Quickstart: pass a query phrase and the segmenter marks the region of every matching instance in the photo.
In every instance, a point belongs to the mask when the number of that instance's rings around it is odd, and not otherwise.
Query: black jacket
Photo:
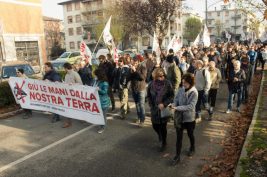
[[[85,66],[78,71],[79,74],[84,85],[86,85],[91,86],[93,81],[92,70],[92,66],[88,64],[88,65]]]
[[[99,65],[99,69],[103,69],[105,72],[108,79],[109,85],[112,86],[113,84],[114,79],[113,76],[113,72],[115,68],[113,64],[111,62],[107,61],[103,63],[100,63]]]
[[[128,66],[124,66],[121,68],[116,68],[113,73],[113,77],[114,79],[113,84],[113,88],[116,89],[121,89],[128,88],[129,84],[127,83],[129,83],[130,69]]]
[[[60,82],[62,81],[60,75],[54,70],[52,70],[50,71],[44,75],[43,80],[50,80],[48,81],[57,82],[55,81]]]
[[[242,86],[243,88],[244,83],[246,80],[246,75],[243,69],[240,69],[240,71],[236,73],[235,72],[234,70],[230,71],[228,81],[228,86],[229,90],[230,90],[235,93],[237,93],[241,92]],[[237,78],[238,80],[239,81],[234,81],[234,78]]]

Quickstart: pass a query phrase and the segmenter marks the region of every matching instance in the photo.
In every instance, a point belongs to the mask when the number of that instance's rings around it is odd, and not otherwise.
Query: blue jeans
[[[132,93],[134,101],[135,101],[137,114],[138,116],[138,120],[139,118],[140,122],[144,122],[145,118],[145,98],[146,92],[144,91],[133,91]]]
[[[241,104],[242,96],[242,89],[240,92],[236,93],[235,93],[231,90],[229,90],[228,103],[228,109],[231,110],[232,110],[233,102],[234,95],[237,94],[237,108],[239,108]]]

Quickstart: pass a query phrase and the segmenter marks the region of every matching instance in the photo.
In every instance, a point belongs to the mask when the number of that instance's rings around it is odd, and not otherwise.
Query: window
[[[73,33],[73,28],[69,28],[68,30],[69,34],[69,36],[73,36],[74,32]]]
[[[99,11],[98,12],[98,16],[103,16],[103,11],[101,10]]]
[[[150,44],[150,38],[148,37],[143,37],[142,40],[142,45],[145,46],[149,46]]]
[[[68,17],[68,24],[69,24],[73,23],[73,19],[72,16],[68,16],[67,19]]]
[[[212,16],[212,13],[210,12],[208,12],[208,16]]]
[[[76,17],[76,23],[80,23],[81,21],[81,15],[76,15],[75,19]]]
[[[74,42],[70,42],[69,45],[70,45],[70,49],[75,49],[75,43]]]
[[[72,4],[70,3],[68,4],[67,5],[67,9],[68,13],[70,11],[72,11]]]
[[[76,30],[76,34],[78,35],[82,35],[82,31],[81,27],[77,27]]]
[[[212,23],[212,21],[210,20],[208,20],[208,24],[211,25]]]
[[[3,61],[3,57],[2,48],[1,41],[0,43],[0,61]]]
[[[79,50],[81,42],[82,41],[78,41],[77,43],[77,47]]]
[[[225,16],[229,16],[229,11],[226,11],[225,14]]]
[[[15,44],[16,51],[16,55],[17,59],[23,61],[27,61],[31,63],[31,65],[38,65],[39,63],[39,50],[38,41],[16,41]]]
[[[217,16],[219,17],[220,16],[220,12],[217,12]]]
[[[80,2],[76,2],[75,5],[75,10],[80,10]]]

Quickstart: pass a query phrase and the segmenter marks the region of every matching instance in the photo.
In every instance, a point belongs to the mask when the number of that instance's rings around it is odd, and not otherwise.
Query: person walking
[[[88,60],[84,61],[81,61],[80,64],[80,69],[78,70],[78,74],[79,74],[83,83],[83,85],[91,86],[93,83],[92,68],[92,64],[91,66]]]
[[[196,81],[195,86],[198,91],[198,99],[196,107],[196,122],[198,123],[202,120],[201,115],[201,107],[202,103],[207,111],[209,109],[208,100],[208,95],[211,85],[210,71],[204,68],[203,69],[204,65],[203,62],[201,60],[197,60],[196,62],[196,66],[195,77]]]
[[[185,74],[182,79],[182,81],[183,87],[180,88],[176,96],[175,97],[173,105],[172,103],[172,107],[175,111],[174,116],[174,125],[176,129],[177,140],[176,141],[176,154],[172,161],[172,165],[175,165],[180,162],[180,156],[182,147],[183,135],[183,130],[186,129],[190,142],[190,147],[187,155],[190,156],[194,155],[195,151],[195,142],[194,131],[196,122],[195,121],[195,109],[198,99],[198,92],[194,85],[195,85],[195,79],[193,75],[194,74]]]
[[[241,65],[240,61],[234,61],[234,70],[229,73],[228,84],[229,95],[228,98],[228,108],[226,112],[227,114],[230,113],[231,113],[232,109],[234,95],[237,94],[237,111],[240,112],[240,108],[242,97],[242,91],[244,82],[246,78],[246,74],[245,74],[244,70],[241,69]],[[253,72],[253,67],[252,70]]]
[[[124,58],[122,57],[120,57],[118,61],[118,69],[117,67],[114,71],[113,77],[117,79],[114,79],[113,88],[113,89],[118,90],[119,98],[121,106],[120,109],[121,115],[121,119],[125,119],[127,114],[129,113],[130,108],[128,100],[129,85],[129,81],[130,69],[128,65],[124,64]]]
[[[267,60],[267,44],[262,50],[261,52],[262,56],[261,64],[262,66],[262,72],[264,69],[264,67]]]
[[[251,83],[251,78],[252,66],[249,61],[249,58],[246,56],[241,58],[241,69],[244,70],[245,74],[246,74],[246,78],[243,83],[242,96],[242,101],[243,103],[247,103],[248,101],[248,95],[249,91],[248,90]]]
[[[103,133],[107,125],[107,113],[110,106],[111,102],[109,95],[108,96],[109,86],[108,79],[107,79],[105,71],[99,68],[95,70],[94,73],[97,78],[94,84],[97,88],[99,95],[101,106],[102,109],[105,122],[105,125],[102,125],[100,126],[98,131],[96,131],[100,134]]]
[[[210,61],[209,65],[209,69],[211,80],[211,87],[209,91],[208,101],[210,105],[209,112],[209,116],[208,120],[212,120],[213,112],[213,110],[215,106],[217,95],[217,91],[219,88],[220,83],[222,78],[221,74],[220,69],[216,68],[216,63],[214,61]]]
[[[16,71],[17,78],[18,77],[26,79],[29,78],[25,75],[24,70],[25,69],[20,68]],[[23,119],[27,119],[31,117],[32,117],[32,110],[28,109],[23,109],[24,111]]]
[[[69,84],[74,85],[74,84],[83,85],[83,83],[80,76],[77,72],[73,70],[72,65],[70,63],[66,63],[63,65],[63,69],[64,68],[66,72],[65,79],[65,83]],[[67,128],[71,126],[72,124],[72,122],[70,118],[66,118],[66,119],[62,127],[63,128]]]
[[[133,64],[130,68],[130,75],[129,79],[131,82],[132,95],[136,106],[136,108],[138,119],[136,119],[136,123],[139,123],[140,128],[141,127],[144,125],[145,117],[145,102],[146,90],[146,86],[147,70],[145,66],[142,62],[144,61],[143,57],[139,56],[134,59]]]
[[[108,60],[107,59],[104,55],[100,55],[99,57],[99,61],[100,63],[98,68],[99,68],[104,71],[105,71],[105,73],[109,83],[109,93],[108,91],[110,99],[111,100],[112,108],[111,110],[114,111],[115,109],[115,101],[112,89],[113,81],[114,81],[113,74],[115,68],[114,63],[110,63],[112,62]]]
[[[171,84],[166,78],[164,70],[161,68],[157,68],[153,71],[152,76],[153,74],[153,79],[148,86],[147,91],[147,98],[151,113],[151,119],[153,128],[157,134],[160,142],[161,142],[160,152],[162,152],[166,149],[167,141],[166,142],[167,136],[167,123],[172,116],[172,115],[168,107],[170,103],[172,103],[174,95],[173,89]]]
[[[47,62],[44,64],[44,68],[45,74],[43,78],[44,81],[57,82],[61,82],[62,80],[59,74],[55,71],[51,62]],[[60,121],[60,116],[57,114],[53,114],[52,120],[52,124],[53,123]]]

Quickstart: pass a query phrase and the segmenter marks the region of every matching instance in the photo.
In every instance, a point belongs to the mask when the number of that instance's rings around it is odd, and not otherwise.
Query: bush
[[[7,81],[0,83],[0,107],[6,106],[14,104],[16,104],[16,102],[10,87]]]

